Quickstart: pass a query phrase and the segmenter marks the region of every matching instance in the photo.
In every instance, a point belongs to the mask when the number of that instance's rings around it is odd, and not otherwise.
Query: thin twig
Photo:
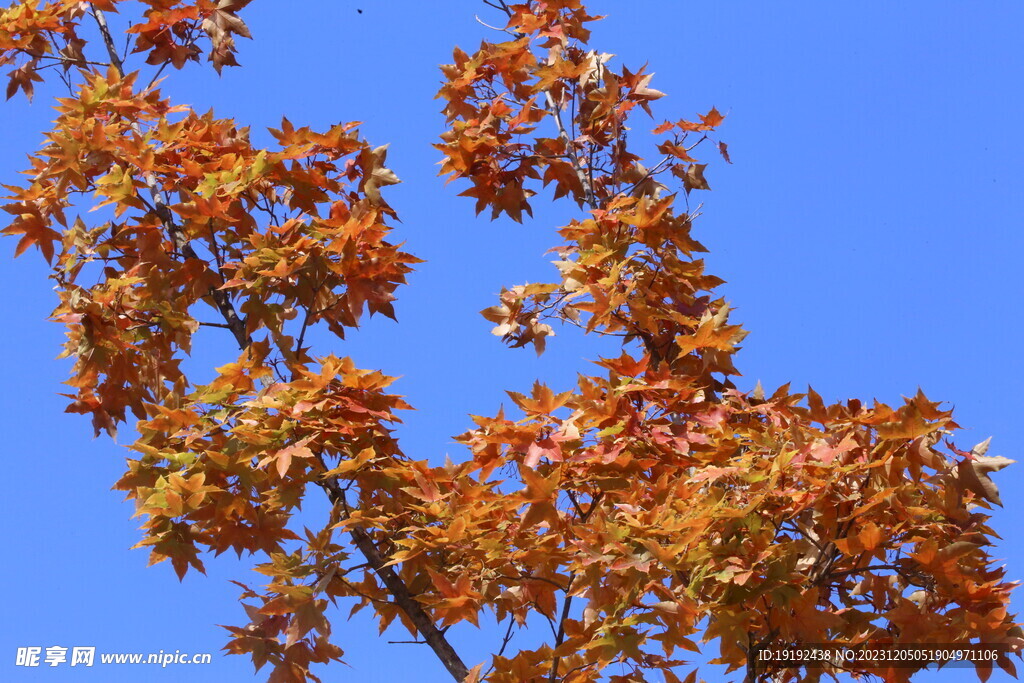
[[[476,21],[486,28],[497,31],[502,32],[515,36],[515,33],[505,28],[498,27],[490,25],[481,20],[478,15],[474,15]]]
[[[166,67],[169,62],[165,61],[158,69],[157,71],[147,84],[145,90],[150,90],[155,84]]]
[[[830,572],[826,574],[829,579],[832,579],[844,576],[874,571],[883,571],[888,570],[900,572],[904,567],[897,565],[886,564],[884,565],[877,565],[834,572]]]
[[[508,645],[512,639],[512,631],[516,623],[514,618],[510,618],[508,628],[503,638],[502,645],[492,659],[492,665],[480,676],[480,680],[485,680],[494,669],[496,665],[495,661],[497,657],[502,657]]]
[[[565,595],[557,633],[555,639],[553,650],[557,651],[558,647],[563,643],[565,636],[565,624],[569,615],[573,596],[570,593],[576,577],[576,572],[571,572],[565,590]],[[588,509],[582,516],[580,520],[582,523],[586,523],[591,515],[595,512],[601,501],[603,496],[603,491],[594,496]],[[557,679],[557,674],[560,661],[560,656],[555,656],[552,662],[552,666],[549,678],[550,683],[554,683]]]
[[[572,601],[572,597],[569,593],[576,576],[575,572],[571,573],[564,600],[557,633],[555,639],[553,650],[556,651],[565,639],[565,624],[568,618]],[[557,673],[561,657],[557,655],[553,657],[551,670],[549,678],[550,683],[554,683],[557,679]]]

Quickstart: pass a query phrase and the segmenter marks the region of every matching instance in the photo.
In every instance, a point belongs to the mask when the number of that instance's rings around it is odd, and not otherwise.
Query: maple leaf
[[[13,70],[8,73],[8,83],[6,91],[6,99],[11,99],[19,90],[23,91],[28,99],[31,100],[34,93],[34,83],[44,81],[37,73],[37,60],[32,60]]]
[[[704,170],[708,164],[698,164],[694,163],[683,166],[679,165],[673,167],[673,173],[681,178],[687,193],[693,190],[709,190],[710,188],[704,176]]]
[[[966,458],[957,463],[955,474],[958,487],[963,491],[970,491],[981,498],[1001,506],[1002,504],[997,487],[991,479],[991,475],[1016,461],[1000,456],[985,456],[989,446],[990,438],[975,446]]]
[[[724,116],[718,112],[714,107],[705,115],[699,115],[704,125],[709,127],[714,128],[720,125],[724,119]]]
[[[370,150],[365,150],[360,157],[360,162],[363,168],[363,181],[360,188],[373,203],[381,202],[380,188],[391,185],[397,184],[401,182],[391,170],[384,167],[387,154],[387,144]]]

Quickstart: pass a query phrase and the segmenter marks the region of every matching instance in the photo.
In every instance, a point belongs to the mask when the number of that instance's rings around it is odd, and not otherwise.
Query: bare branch
[[[557,632],[555,639],[553,650],[557,650],[564,640],[565,636],[565,623],[568,618],[572,601],[572,595],[569,593],[576,576],[575,572],[571,574],[564,599]],[[552,666],[549,678],[550,683],[554,683],[557,679],[557,675],[560,662],[560,656],[555,656],[552,661]]]
[[[474,15],[476,21],[486,28],[497,31],[506,33],[510,35],[516,36],[517,34],[507,29],[490,25],[481,20],[478,15]]]
[[[592,210],[598,207],[590,179],[580,162],[573,143],[562,121],[559,106],[555,101],[550,91],[546,91],[545,94],[548,111],[553,115],[559,134],[559,138],[563,140],[572,165],[579,181],[584,190],[586,202]]]

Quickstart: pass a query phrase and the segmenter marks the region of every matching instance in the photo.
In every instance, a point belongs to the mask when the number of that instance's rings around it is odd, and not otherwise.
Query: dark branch
[[[416,601],[403,580],[391,566],[385,566],[387,561],[380,553],[371,537],[363,527],[353,525],[348,528],[354,543],[374,570],[393,597],[396,605],[406,614],[425,644],[429,645],[439,659],[455,680],[461,683],[469,674],[468,668],[420,603]],[[327,492],[331,502],[343,510],[347,509],[342,488],[335,479],[327,479],[320,484]]]

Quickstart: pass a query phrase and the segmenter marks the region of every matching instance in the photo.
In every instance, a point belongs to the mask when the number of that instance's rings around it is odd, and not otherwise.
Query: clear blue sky
[[[992,452],[1021,460],[1017,395],[1024,376],[1019,348],[1024,326],[1024,297],[1020,283],[1024,209],[1022,4],[1018,2],[855,3],[851,2],[709,3],[604,1],[589,5],[609,17],[596,25],[592,45],[634,67],[649,61],[656,87],[670,95],[657,103],[658,120],[704,113],[713,105],[728,115],[720,136],[730,144],[733,166],[715,161],[707,173],[712,189],[694,234],[710,248],[709,270],[729,281],[723,290],[750,334],[738,359],[741,387],[812,384],[827,400],[858,396],[894,403],[918,390],[954,405],[966,446],[993,435]],[[435,142],[444,125],[434,93],[453,44],[472,50],[488,32],[473,19],[494,14],[479,1],[315,0],[299,3],[254,2],[243,14],[256,40],[241,42],[242,69],[226,69],[220,79],[206,66],[170,74],[164,89],[178,100],[252,126],[256,140],[284,114],[297,124],[323,127],[342,120],[364,120],[363,134],[376,144],[391,143],[389,164],[404,181],[387,195],[403,220],[398,232],[410,251],[426,260],[399,294],[399,324],[377,319],[343,344],[318,336],[320,350],[352,355],[360,366],[404,376],[396,388],[421,410],[409,414],[399,433],[407,453],[431,459],[463,456],[450,437],[469,427],[468,413],[493,414],[507,389],[523,391],[538,377],[566,389],[608,345],[567,333],[553,339],[545,356],[503,348],[477,311],[492,304],[501,286],[547,279],[555,271],[542,252],[557,243],[554,229],[576,213],[574,206],[537,204],[536,219],[523,226],[474,218],[472,204],[437,178]],[[33,253],[11,262],[15,240],[9,240],[0,274],[4,334],[0,335],[5,476],[0,503],[6,618],[0,633],[0,679],[15,681],[246,681],[253,675],[248,658],[217,655],[227,638],[216,625],[244,622],[230,578],[258,582],[245,564],[228,555],[207,561],[208,577],[191,574],[179,585],[168,563],[146,569],[146,551],[128,549],[139,538],[131,507],[108,489],[122,472],[123,450],[106,438],[92,440],[88,419],[64,414],[59,391],[70,364],[57,360],[62,328],[44,320],[56,302],[42,259]],[[384,644],[364,618],[347,621],[335,619],[336,636],[352,668],[333,666],[325,681],[446,681],[426,647]],[[105,652],[214,652],[210,667],[14,668],[17,646],[92,645]],[[46,88],[30,107],[20,98],[0,106],[0,182],[12,183],[52,117]],[[1024,520],[1017,503],[1024,495],[1024,462],[995,475],[1008,505],[993,518],[1011,578],[1024,577],[1024,550],[1015,535]],[[500,642],[501,633],[474,634],[467,624],[464,636],[474,664]],[[195,367],[218,365],[233,356],[226,339],[195,354]]]

